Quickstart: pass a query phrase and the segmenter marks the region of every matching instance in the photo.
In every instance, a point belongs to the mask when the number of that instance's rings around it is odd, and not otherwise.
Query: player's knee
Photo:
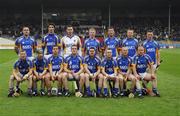
[[[85,76],[83,72],[82,74],[81,72],[80,77],[84,77]]]

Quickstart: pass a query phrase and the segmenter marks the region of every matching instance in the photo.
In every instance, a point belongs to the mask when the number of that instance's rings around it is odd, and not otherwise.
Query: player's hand
[[[18,77],[17,80],[18,82],[22,81],[21,78]]]
[[[125,76],[124,81],[127,82],[127,78],[129,77]]]
[[[39,74],[39,79],[42,79],[43,77],[43,75],[41,74]]]
[[[140,76],[138,74],[136,75],[134,76],[139,80],[140,80]]]
[[[27,80],[27,79],[29,76],[27,73],[25,76],[24,74],[23,80]]]
[[[51,79],[53,82],[55,81],[54,76],[52,76]]]

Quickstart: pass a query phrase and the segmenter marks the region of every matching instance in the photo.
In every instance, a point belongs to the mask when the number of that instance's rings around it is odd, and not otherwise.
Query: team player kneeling
[[[28,81],[28,88],[27,92],[29,96],[36,96],[40,94],[42,96],[46,95],[51,96],[55,95],[60,96],[70,96],[71,94],[68,84],[70,80],[74,85],[75,91],[75,95],[78,97],[87,96],[85,97],[90,97],[94,96],[99,97],[110,97],[127,96],[132,97],[136,96],[142,98],[144,94],[150,93],[148,94],[155,96],[160,96],[160,95],[157,89],[157,78],[155,72],[155,67],[153,64],[155,60],[145,51],[147,42],[142,46],[138,46],[136,55],[129,56],[130,47],[125,47],[126,43],[121,49],[121,54],[117,57],[118,52],[114,56],[116,49],[109,48],[107,44],[105,48],[104,58],[101,60],[99,57],[97,50],[97,46],[89,46],[85,54],[84,52],[85,57],[83,58],[78,54],[79,47],[76,43],[71,45],[71,52],[66,58],[60,55],[60,45],[55,45],[51,48],[52,54],[46,59],[43,54],[43,50],[36,50],[38,56],[32,60],[28,58],[25,50],[19,50],[19,59],[15,62],[13,70],[9,82],[9,92],[8,97],[17,96],[23,93],[20,87],[21,82]],[[112,33],[110,33],[112,37],[106,40],[111,41],[105,44],[114,43],[118,39],[113,39]],[[147,91],[148,88],[147,85],[150,81],[152,84],[152,91]],[[38,81],[41,81],[40,92],[38,92]],[[57,82],[57,87],[53,87],[55,82]],[[14,81],[17,83],[14,90]],[[129,89],[129,84],[126,83],[129,81],[131,82]],[[112,27],[108,31],[114,31]],[[131,42],[131,38],[127,40]],[[93,29],[91,29],[91,31],[96,31]],[[94,36],[93,38],[95,41],[96,39]],[[141,82],[143,86],[141,88]],[[87,40],[87,45],[89,45]],[[55,94],[52,92],[55,91]]]

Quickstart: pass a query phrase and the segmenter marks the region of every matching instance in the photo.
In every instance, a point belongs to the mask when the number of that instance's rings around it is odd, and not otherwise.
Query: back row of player
[[[103,48],[99,43],[95,38],[95,29],[91,28],[89,31],[89,38],[85,42],[82,48],[86,50],[82,50],[82,54],[90,55],[90,49],[93,53],[94,50],[94,55],[98,54],[104,47],[107,51],[106,58],[102,62],[101,66],[104,67],[104,72],[102,67],[101,76],[100,77],[104,79],[103,84],[98,85],[103,85],[104,89],[104,95],[106,96],[107,91],[106,78],[117,77],[119,79],[115,79],[114,96],[118,93],[119,82],[120,82],[121,90],[123,89],[123,76],[126,77],[125,80],[129,79],[134,83],[133,87],[138,84],[137,79],[141,77],[148,81],[153,81],[153,89],[154,93],[158,95],[157,88],[156,90],[157,82],[155,74],[154,76],[155,67],[160,64],[159,49],[158,43],[153,40],[153,33],[148,31],[147,36],[147,41],[145,41],[143,45],[146,49],[145,48],[146,53],[150,55],[150,58],[148,55],[144,55],[144,48],[140,47],[138,49],[138,55],[135,57],[138,44],[137,40],[133,38],[133,30],[128,30],[127,34],[127,38],[123,40],[121,44],[118,39],[114,37],[114,29],[109,27],[108,31],[109,37],[104,41]],[[65,60],[69,68],[72,66],[72,62],[75,64],[77,63],[78,59],[71,62],[67,61],[69,54],[71,57],[71,50],[73,50],[72,46],[75,44],[79,53],[77,54],[81,55],[81,42],[78,36],[73,35],[73,30],[72,26],[68,26],[66,30],[67,32],[67,36],[63,37],[61,41],[58,38],[54,33],[54,25],[50,24],[48,27],[48,31],[49,31],[48,35],[44,37],[42,41],[43,45],[43,48],[46,53],[46,59],[53,60],[52,53],[53,55],[53,46],[58,49],[62,47],[61,52],[64,57],[67,57]],[[36,46],[37,45],[33,39],[29,38],[29,28],[24,26],[23,30],[24,36],[17,39],[16,42],[16,50],[17,52],[22,50],[26,51],[27,57],[32,58],[33,51]],[[92,59],[87,56],[84,61],[88,68],[84,68],[88,70],[86,70],[84,76],[83,74],[79,75],[80,77],[87,78],[91,77],[93,73],[89,71],[98,68],[92,64],[99,66],[101,63],[96,64],[98,57],[95,61],[95,63],[90,61]],[[131,64],[132,58],[135,65],[133,71],[134,77],[131,73],[128,69]],[[120,51],[121,45],[126,46],[127,47],[123,47],[121,56],[119,56],[116,63],[116,57]],[[151,75],[145,72],[149,64],[151,71]],[[81,66],[77,66],[73,65],[78,68],[81,68]],[[99,79],[99,82],[102,83],[102,79]],[[117,71],[116,67],[119,67],[119,71]],[[73,77],[76,75],[72,76],[68,75],[68,77]],[[87,81],[86,80],[86,85],[89,85]],[[59,77],[67,77],[62,75]],[[50,60],[49,63],[51,62],[51,66],[53,64]],[[154,61],[154,66],[151,65]],[[83,82],[80,82],[81,87]],[[87,86],[87,91],[90,88]],[[58,51],[58,55],[60,50],[55,50]],[[50,74],[51,78],[52,76],[51,72]],[[138,85],[136,88],[140,88]],[[113,60],[110,58],[113,57]],[[126,56],[125,58],[122,56]],[[83,62],[83,60],[79,62]],[[12,84],[11,86],[10,88],[12,88]],[[123,92],[120,93],[123,94]],[[69,71],[64,71],[67,72]],[[47,82],[46,85],[47,87]]]

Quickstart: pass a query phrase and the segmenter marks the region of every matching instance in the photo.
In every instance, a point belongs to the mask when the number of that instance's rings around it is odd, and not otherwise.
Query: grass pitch
[[[13,50],[0,50],[0,116],[30,116],[34,115],[47,116],[61,115],[74,116],[84,116],[101,115],[112,116],[116,115],[117,116],[121,115],[122,116],[127,115],[140,116],[162,116],[160,115],[167,116],[180,116],[180,57],[180,49],[164,49],[160,51],[163,62],[161,66],[158,71],[158,89],[161,94],[161,98],[153,97],[146,97],[143,99],[134,98],[136,99],[120,98],[115,99],[111,98],[110,99],[98,98],[80,98],[72,97],[68,98],[62,97],[53,97],[49,98],[45,96],[46,97],[35,97],[29,98],[24,95],[17,98],[7,98],[8,90],[8,85],[9,75],[11,74],[12,68],[14,63],[17,58],[17,56]],[[22,86],[23,90],[26,91],[26,82]]]

